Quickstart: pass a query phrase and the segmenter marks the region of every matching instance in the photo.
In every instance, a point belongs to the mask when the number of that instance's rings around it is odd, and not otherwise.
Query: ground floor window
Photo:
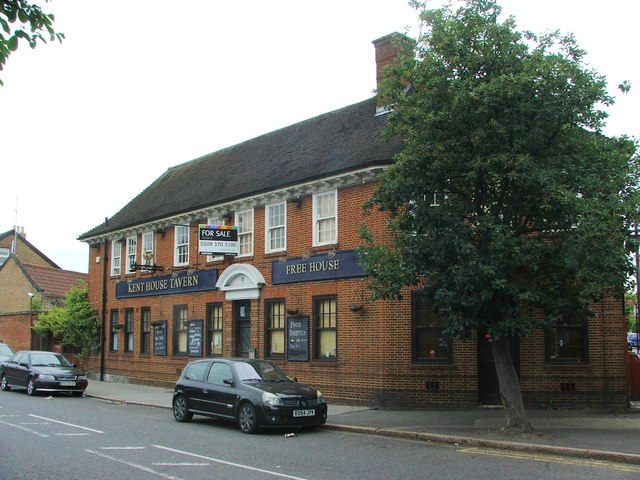
[[[587,320],[585,316],[577,312],[563,312],[562,317],[545,332],[545,360],[548,362],[557,362],[561,363],[584,362],[588,360],[587,351]]]
[[[110,335],[109,350],[113,352],[118,352],[118,332],[119,324],[118,326],[119,318],[119,314],[118,310],[111,310],[110,315]]]
[[[412,298],[413,338],[413,360],[416,362],[452,362],[452,345],[451,338],[444,332],[446,325],[446,318],[442,313],[438,311],[418,294],[414,293]]]
[[[188,324],[187,320],[188,310],[187,305],[175,305],[173,309],[173,331],[174,343],[173,354],[187,354],[187,342],[188,330],[187,328]]]
[[[219,303],[214,304],[207,304],[206,308],[207,328],[207,335],[208,340],[207,345],[207,355],[222,355],[223,351],[222,347],[223,329],[223,323],[222,316],[223,306]]]
[[[125,322],[124,327],[125,337],[125,341],[124,352],[133,352],[134,346],[134,313],[133,309],[127,309],[125,312]]]
[[[140,346],[141,352],[145,354],[150,353],[150,308],[142,308],[141,313],[141,327],[140,336],[141,342]]]
[[[285,351],[285,302],[281,300],[270,300],[265,303],[266,325],[266,339],[265,343],[267,350],[266,355],[269,357],[284,357]]]
[[[337,357],[337,301],[336,297],[319,297],[314,298],[313,309],[315,332],[315,358],[320,359],[328,359],[335,360]]]

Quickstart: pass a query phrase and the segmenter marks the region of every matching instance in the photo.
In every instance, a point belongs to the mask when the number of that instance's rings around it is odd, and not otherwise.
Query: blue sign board
[[[345,278],[354,278],[367,276],[364,269],[360,264],[357,251],[353,250],[346,250],[314,255],[307,258],[303,257],[288,259],[284,262],[276,260],[272,262],[272,284],[282,284],[336,279]]]
[[[133,279],[126,281],[119,281],[116,285],[116,298],[127,298],[184,293],[188,293],[214,290],[218,278],[216,269],[208,269],[194,272],[190,274],[185,271],[175,276],[171,275],[161,276],[152,276]]]

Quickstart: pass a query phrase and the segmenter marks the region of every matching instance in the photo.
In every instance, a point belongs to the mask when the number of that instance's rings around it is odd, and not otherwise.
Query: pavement
[[[503,432],[504,412],[502,408],[475,408],[452,410],[385,410],[359,406],[333,404],[329,402],[327,423],[322,428],[358,433],[394,437],[455,446],[477,447],[628,463],[640,465],[640,405],[618,410],[586,408],[574,409],[529,408],[525,412],[535,432],[527,434]],[[110,402],[171,409],[173,389],[108,381],[92,380],[84,394]]]

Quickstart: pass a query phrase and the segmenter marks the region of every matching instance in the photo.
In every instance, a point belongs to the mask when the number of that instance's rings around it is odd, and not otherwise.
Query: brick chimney
[[[378,90],[383,77],[383,69],[394,61],[399,52],[398,46],[394,44],[393,40],[395,36],[401,34],[395,33],[391,33],[372,42],[375,48],[376,74],[376,86]]]

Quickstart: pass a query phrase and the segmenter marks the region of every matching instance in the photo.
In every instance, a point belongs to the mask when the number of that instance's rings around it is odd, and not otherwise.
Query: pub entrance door
[[[235,350],[234,354],[238,357],[249,357],[251,346],[251,304],[249,300],[236,300],[233,305],[234,318]]]

